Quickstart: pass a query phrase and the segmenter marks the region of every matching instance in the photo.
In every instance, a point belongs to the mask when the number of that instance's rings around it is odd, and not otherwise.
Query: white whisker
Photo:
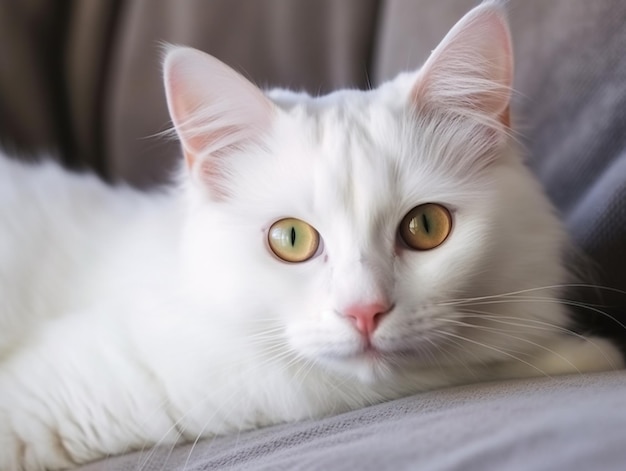
[[[477,302],[457,303],[457,305],[468,306],[476,306],[493,305],[511,303],[556,303],[574,307],[578,307],[586,309],[599,314],[612,321],[625,330],[626,330],[626,325],[611,315],[599,309],[581,302],[560,299],[552,298],[526,298],[528,299],[520,298],[511,298],[507,299],[496,299]]]
[[[499,329],[485,326],[482,326],[452,319],[447,319],[445,320],[460,326],[494,333],[525,343],[529,344],[539,349],[554,355],[569,365],[579,374],[582,372],[570,361],[562,355],[555,351],[545,346],[531,340],[527,338],[523,338],[512,334],[503,329]]]
[[[441,334],[459,339],[459,340],[470,343],[495,352],[505,356],[516,361],[518,361],[526,365],[535,370],[539,373],[544,376],[551,377],[550,375],[536,366],[529,362],[513,354],[496,347],[462,336],[455,334],[451,332],[443,331],[437,331]],[[518,353],[522,352],[515,352]]]
[[[465,298],[457,298],[449,300],[445,302],[438,302],[437,305],[453,305],[459,303],[463,303],[471,301],[477,301],[512,296],[536,291],[547,290],[552,290],[566,288],[586,288],[607,291],[626,295],[626,291],[615,288],[598,285],[579,283],[565,283],[563,284],[557,284],[537,287],[489,295]]]

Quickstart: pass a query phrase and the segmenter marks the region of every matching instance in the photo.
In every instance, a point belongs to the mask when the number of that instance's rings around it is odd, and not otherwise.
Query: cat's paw
[[[618,348],[608,340],[600,337],[581,337],[567,336],[550,346],[545,355],[541,357],[539,361],[535,362],[535,366],[548,374],[560,374],[594,372],[614,370],[624,367],[624,360]]]
[[[60,436],[49,429],[39,426],[32,430],[31,440],[26,441],[20,437],[19,432],[15,430],[11,419],[7,413],[0,413],[0,471],[52,471],[68,469],[76,467],[76,463],[70,458]],[[23,422],[20,426],[29,425]]]
[[[615,370],[625,367],[624,359],[618,348],[608,340],[597,337],[590,337],[564,336],[557,339],[523,361],[508,362],[498,367],[498,376],[505,378],[516,378],[540,376],[551,376]]]

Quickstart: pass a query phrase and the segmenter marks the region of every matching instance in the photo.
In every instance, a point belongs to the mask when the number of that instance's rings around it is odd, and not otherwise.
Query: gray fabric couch
[[[81,471],[151,471],[172,470],[199,471],[221,469],[236,471],[251,470],[372,470],[393,470],[484,471],[488,470],[555,471],[625,470],[626,466],[626,397],[626,372],[514,381],[467,386],[426,393],[321,420],[279,426],[179,447],[172,451],[168,448],[134,453],[86,466]]]
[[[179,156],[177,144],[155,136],[169,126],[159,75],[159,41],[192,45],[215,55],[263,85],[302,88],[316,94],[342,86],[367,87],[420,64],[450,26],[477,2],[470,0],[275,0],[248,1],[152,0],[61,2],[30,0],[0,3],[0,142],[25,156],[53,148],[67,167],[93,169],[106,179],[146,187],[163,182]],[[86,466],[85,470],[329,469],[538,470],[626,469],[626,371],[473,385],[422,394],[326,419],[274,427],[170,449],[139,452]],[[516,71],[513,113],[519,139],[527,150],[528,163],[538,175],[564,219],[582,254],[573,262],[586,281],[612,290],[577,287],[568,298],[593,304],[593,309],[578,308],[572,327],[584,333],[593,331],[625,342],[626,293],[626,0],[509,0],[508,5],[516,54]]]

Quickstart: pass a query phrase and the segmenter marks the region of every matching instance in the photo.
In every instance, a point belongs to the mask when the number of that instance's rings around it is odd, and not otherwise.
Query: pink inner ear
[[[421,104],[427,103],[437,107],[483,113],[499,120],[505,125],[508,121],[508,110],[513,74],[513,60],[510,36],[507,24],[499,8],[489,4],[483,4],[472,10],[455,25],[425,63],[413,88],[412,95],[416,103]]]
[[[164,64],[164,78],[169,111],[182,144],[187,164],[191,170],[197,167],[200,175],[212,187],[220,177],[218,160],[230,157],[235,149],[240,149],[260,139],[263,134],[269,130],[275,111],[273,105],[260,90],[232,69],[213,57],[190,48],[174,48],[167,54]]]

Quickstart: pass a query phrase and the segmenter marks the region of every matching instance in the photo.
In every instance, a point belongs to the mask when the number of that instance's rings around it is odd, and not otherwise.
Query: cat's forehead
[[[406,114],[404,107],[395,106],[388,101],[382,99],[377,91],[342,90],[326,96],[315,98],[301,98],[299,102],[293,102],[285,109],[288,132],[298,140],[300,145],[316,152],[318,156],[316,160],[320,165],[342,165],[379,168],[392,160],[392,156],[375,156],[390,145],[390,138],[399,134]]]
[[[415,205],[430,202],[453,202],[456,193],[463,191],[459,176],[467,180],[467,172],[454,161],[468,149],[463,144],[463,133],[457,133],[437,120],[422,120],[398,97],[380,96],[380,89],[372,92],[345,91],[322,98],[284,92],[285,97],[271,96],[277,102],[282,102],[279,116],[264,146],[264,155],[251,154],[236,163],[236,194],[241,196],[246,207],[258,208],[261,201],[265,209],[262,218],[297,217],[313,222],[320,219],[344,222],[357,229],[380,226],[385,220],[394,223]]]
[[[382,103],[388,106],[394,104],[402,106],[406,104],[419,71],[401,73],[393,80],[384,83],[374,89],[363,90],[346,88],[336,90],[324,95],[314,96],[302,91],[297,92],[292,90],[277,88],[266,91],[266,95],[278,106],[286,110],[305,105],[309,111],[316,109],[349,108],[357,107],[361,104]]]
[[[272,138],[271,162],[266,168],[269,172],[264,201],[269,213],[265,218],[269,221],[283,217],[296,217],[313,225],[334,244],[344,244],[346,253],[359,247],[368,247],[394,236],[397,225],[405,213],[427,196],[418,197],[413,190],[426,188],[428,183],[406,163],[411,161],[413,152],[405,143],[403,117],[400,111],[387,108],[372,102],[363,101],[352,106],[322,106],[313,110],[302,107],[292,109],[283,126],[279,126]]]
[[[402,117],[397,110],[393,110],[367,99],[367,95],[355,94],[352,100],[309,106],[295,107],[290,110],[293,128],[294,147],[299,149],[296,155],[291,155],[286,158],[307,159],[305,166],[309,167],[311,174],[303,178],[312,184],[320,200],[328,200],[329,204],[342,204],[354,208],[366,203],[371,206],[371,202],[389,195],[391,187],[401,191],[402,155],[400,147],[396,145],[400,139]]]

